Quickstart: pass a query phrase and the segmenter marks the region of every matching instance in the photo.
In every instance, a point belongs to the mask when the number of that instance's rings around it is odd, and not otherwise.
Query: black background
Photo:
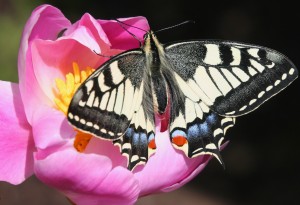
[[[300,181],[299,158],[300,126],[299,91],[300,85],[299,78],[285,90],[271,99],[254,112],[242,117],[237,118],[236,125],[227,134],[227,139],[231,141],[222,154],[226,167],[225,171],[218,163],[216,159],[212,160],[204,170],[186,186],[198,192],[224,200],[228,204],[263,204],[277,205],[286,204],[293,205],[300,204]],[[297,67],[300,67],[300,61],[299,40],[300,10],[298,6],[287,1],[262,1],[258,2],[250,1],[240,1],[236,2],[224,1],[220,2],[212,1],[178,1],[174,0],[128,1],[57,1],[53,0],[46,2],[58,7],[73,23],[77,20],[86,12],[99,19],[108,19],[135,16],[146,16],[153,31],[188,20],[194,20],[196,24],[189,24],[159,33],[158,38],[162,43],[166,42],[189,39],[220,39],[238,41],[265,46],[279,51],[289,57]],[[189,204],[188,200],[185,204]]]

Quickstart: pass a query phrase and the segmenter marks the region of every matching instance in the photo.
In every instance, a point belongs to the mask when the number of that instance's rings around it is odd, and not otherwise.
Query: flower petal
[[[92,16],[87,13],[82,16],[82,17],[79,21],[73,24],[65,33],[65,38],[71,38],[78,41],[79,42],[97,53],[105,55],[108,55],[104,52],[109,49],[111,45],[108,38],[107,37],[101,26]],[[83,32],[81,31],[84,30]]]
[[[137,199],[139,191],[138,183],[131,172],[122,167],[118,167],[111,169],[112,167],[110,159],[104,156],[93,154],[85,154],[79,153],[72,149],[68,149],[60,152],[55,153],[42,160],[37,159],[35,162],[35,172],[38,178],[45,183],[58,189],[67,195],[72,201],[78,205],[118,204],[133,204]]]
[[[156,133],[156,141],[157,149],[155,154],[151,156],[149,160],[143,169],[137,168],[134,172],[140,183],[141,189],[140,195],[143,196],[153,193],[157,192],[166,191],[168,187],[174,186],[183,180],[187,177],[197,169],[201,171],[207,163],[210,157],[205,156],[201,156],[194,158],[187,158],[183,152],[174,148],[173,147],[170,141],[168,129],[166,132],[160,133],[159,128]],[[183,185],[184,183],[180,184],[176,188]]]
[[[6,82],[0,81],[0,94],[1,98],[0,103],[0,139],[0,181],[6,181],[13,184],[18,184],[22,182],[27,178],[32,175],[33,171],[33,157],[34,145],[31,130],[31,128],[26,119],[22,102],[19,89],[17,84]]]
[[[80,68],[84,69],[89,66],[93,68],[96,68],[107,59],[106,58],[100,57],[91,50],[83,45],[72,39],[65,39],[58,41],[51,41],[35,40],[32,44],[31,48],[32,54],[32,62],[34,75],[38,82],[37,89],[41,89],[43,93],[47,96],[47,99],[51,102],[50,106],[53,106],[54,101],[53,101],[56,88],[55,81],[56,78],[65,79],[65,75],[70,72],[73,73],[73,69],[72,65],[75,61],[79,66]]]
[[[126,50],[140,47],[140,42],[144,42],[143,41],[144,37],[143,39],[145,32],[150,30],[149,25],[146,18],[141,16],[137,17],[127,18],[121,18],[117,20],[124,22],[125,24],[122,24],[122,26],[117,22],[114,20],[98,20],[110,41],[112,45],[112,47],[110,48]],[[136,37],[136,38],[132,36],[133,33]],[[124,25],[127,24],[132,26],[128,26]],[[126,30],[122,27],[123,25],[126,29]],[[137,39],[141,40],[139,42]]]
[[[204,155],[206,156],[202,156],[202,163],[199,164],[198,167],[191,172],[184,178],[180,181],[170,186],[164,188],[159,191],[166,192],[170,192],[175,190],[181,187],[192,180],[195,177],[204,169],[212,157],[213,156]]]
[[[126,157],[121,155],[120,150],[120,148],[114,145],[113,145],[112,141],[108,140],[101,139],[96,137],[92,137],[85,150],[85,153],[93,153],[109,157],[112,161],[112,166],[114,167],[118,166],[127,167],[127,159]]]
[[[203,163],[202,163],[192,172],[185,178],[181,181],[172,185],[161,190],[163,192],[169,192],[177,189],[181,187],[190,181],[195,177],[204,169],[207,164],[213,157],[208,155],[203,156],[207,159],[202,160],[205,162]],[[223,143],[220,150],[222,150],[226,147],[229,142],[228,141],[224,143]]]
[[[61,30],[69,26],[70,26],[70,22],[63,15],[58,9],[49,5],[42,5],[34,10],[32,14],[27,22],[22,35],[21,43],[19,51],[18,60],[19,83],[23,102],[26,108],[25,112],[28,119],[30,123],[36,105],[45,100],[45,95],[38,89],[34,89],[38,87],[38,85],[32,67],[32,63],[30,47],[31,42],[35,39],[46,39],[53,40],[57,38],[57,36]]]
[[[70,141],[70,139],[73,139],[76,133],[73,128],[69,124],[63,112],[59,111],[54,108],[44,106],[39,109],[36,113],[32,123],[33,134],[36,147],[39,149],[53,148],[47,151],[57,149]]]
[[[87,47],[91,49],[89,50],[96,52],[94,53],[100,54],[101,52],[101,48],[97,42],[92,35],[92,34],[86,27],[82,26],[71,33],[66,37],[59,38],[62,39],[73,39],[77,41],[81,44],[86,46]],[[104,46],[107,47],[107,46],[108,45]]]

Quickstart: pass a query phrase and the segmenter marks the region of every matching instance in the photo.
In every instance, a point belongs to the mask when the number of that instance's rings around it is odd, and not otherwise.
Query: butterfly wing
[[[202,154],[211,154],[217,157],[221,161],[219,154],[219,149],[227,129],[233,126],[235,121],[235,116],[242,115],[252,111],[261,105],[265,101],[283,89],[297,78],[297,71],[294,65],[285,57],[281,54],[273,50],[257,46],[232,42],[216,41],[188,41],[164,45],[165,55],[165,67],[171,68],[163,71],[169,84],[172,100],[170,126],[170,137],[175,147],[184,151],[188,157],[193,157]]]
[[[128,169],[133,170],[138,164],[145,164],[150,156],[154,153],[156,148],[155,139],[155,131],[154,116],[153,103],[151,90],[150,77],[146,72],[143,78],[141,88],[142,94],[141,98],[135,106],[134,112],[129,126],[123,136],[123,137],[113,141],[113,143],[119,146],[122,154],[128,158]],[[132,102],[133,104],[134,98]]]
[[[214,155],[222,164],[222,160],[219,151],[227,129],[233,126],[235,122],[235,117],[226,117],[218,115],[217,113],[209,109],[209,108],[178,74],[169,69],[163,69],[163,73],[168,84],[171,99],[170,120],[170,139],[175,147],[176,148],[181,150],[189,157],[194,157],[205,154],[209,154]],[[165,67],[173,67],[170,64]]]
[[[144,106],[150,106],[145,104],[144,99],[145,97],[144,92],[145,88],[149,83],[145,82],[145,63],[144,56],[141,50],[132,50],[119,55],[108,61],[97,70],[79,87],[72,100],[69,107],[67,116],[69,121],[73,126],[82,131],[104,139],[114,140],[114,144],[120,145],[121,153],[128,157],[128,167],[132,168],[141,162],[147,161],[149,153],[148,146],[149,142],[154,139],[154,114],[149,111],[145,112]]]
[[[186,83],[205,103],[211,109],[217,113],[224,116],[237,116],[245,114],[254,110],[271,97],[289,85],[298,76],[298,72],[292,62],[283,55],[276,51],[263,47],[247,44],[225,41],[186,41],[177,43],[171,44],[165,46],[165,54],[173,69]]]

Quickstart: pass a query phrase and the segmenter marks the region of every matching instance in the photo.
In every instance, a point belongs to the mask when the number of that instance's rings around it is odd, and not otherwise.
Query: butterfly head
[[[146,32],[144,36],[144,49],[146,52],[155,51],[159,50],[161,47],[161,45],[158,40],[155,34],[151,29],[150,31]]]
[[[151,30],[147,32],[146,32],[143,37],[144,39],[144,45],[149,44],[151,43],[151,39],[153,39],[153,35],[155,38],[155,35],[153,31]]]

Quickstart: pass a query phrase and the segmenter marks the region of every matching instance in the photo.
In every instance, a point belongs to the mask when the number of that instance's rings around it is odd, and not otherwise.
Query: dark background
[[[269,47],[281,52],[290,58],[296,66],[300,68],[300,61],[299,40],[300,10],[298,6],[287,1],[262,1],[258,2],[250,1],[231,2],[201,1],[158,0],[138,1],[84,1],[44,1],[0,0],[0,66],[0,79],[17,82],[17,51],[22,29],[32,10],[38,5],[44,3],[49,3],[59,8],[73,22],[77,21],[86,11],[96,18],[106,19],[135,16],[146,16],[153,31],[188,20],[193,20],[197,23],[187,25],[159,33],[158,37],[162,43],[179,40],[190,39],[222,39],[245,42]],[[300,122],[299,95],[300,82],[297,80],[285,90],[270,100],[253,113],[238,118],[235,126],[227,134],[227,139],[231,141],[222,154],[226,167],[225,171],[216,160],[212,160],[205,169],[197,177],[184,187],[171,193],[152,196],[139,200],[138,205],[159,204],[189,204],[216,205],[263,205],[300,204],[300,175],[299,162]],[[0,204],[7,205],[29,204],[34,205],[46,204],[67,205],[68,203],[60,194],[40,183],[36,178],[32,177],[20,186],[11,186],[4,182],[0,183]]]

